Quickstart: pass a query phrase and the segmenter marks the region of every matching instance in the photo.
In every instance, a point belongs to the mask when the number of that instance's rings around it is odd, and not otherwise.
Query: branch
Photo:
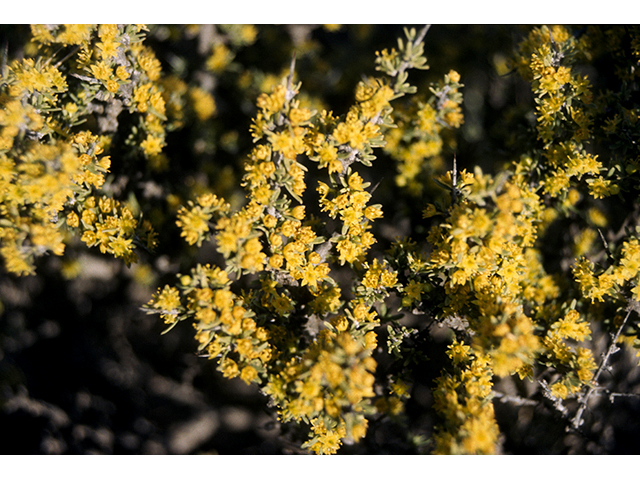
[[[293,84],[293,79],[295,71],[296,57],[296,53],[294,50],[292,57],[290,65],[290,70],[286,80],[285,105],[287,105],[295,96],[298,92],[294,89]],[[285,115],[281,111],[276,122],[277,126],[283,126],[285,119]]]
[[[426,24],[419,33],[417,37],[413,40],[412,44],[415,45],[422,43],[423,40],[431,26],[430,24]],[[409,62],[406,60],[404,60],[398,69],[394,73],[392,76],[397,77],[403,73],[409,66]]]
[[[497,399],[502,403],[510,403],[514,404],[518,406],[535,406],[540,405],[538,401],[518,396],[510,395],[505,394],[500,392],[493,392],[493,397]]]
[[[5,42],[3,48],[3,53],[2,60],[0,68],[0,74],[3,80],[4,80],[8,73],[7,69],[8,57],[8,41],[5,40]]]
[[[613,403],[617,397],[625,397],[640,398],[640,393],[623,393],[611,392],[610,390],[606,389],[602,389],[594,392],[597,395],[607,395],[610,402]]]
[[[415,40],[415,44],[421,43],[426,35],[431,26],[432,25],[428,24],[424,26],[418,35]]]
[[[568,409],[563,403],[561,398],[555,396],[552,392],[546,380],[543,379],[538,382],[541,387],[542,387],[543,391],[543,396],[553,402],[553,406],[564,418],[568,418]]]
[[[73,50],[60,60],[54,65],[54,68],[58,68],[61,65],[68,59],[80,50],[81,46],[79,45],[73,49]]]
[[[587,407],[587,403],[590,397],[598,388],[598,379],[606,367],[610,357],[621,349],[617,346],[617,342],[633,310],[630,307],[627,314],[622,323],[613,337],[610,345],[593,379],[588,391],[584,394],[580,396],[579,400],[580,406],[576,414],[571,423],[574,428],[576,429],[583,424],[582,415]]]
[[[290,69],[289,74],[287,78],[287,91],[285,97],[287,102],[291,100],[295,96],[297,92],[293,88],[293,79],[295,70],[296,58],[296,53],[294,50],[292,57],[290,65]]]

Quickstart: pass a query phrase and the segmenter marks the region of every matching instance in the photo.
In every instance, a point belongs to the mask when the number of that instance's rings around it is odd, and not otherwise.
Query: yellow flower
[[[363,149],[365,140],[365,136],[363,134],[363,125],[360,120],[342,122],[334,129],[333,134],[334,138],[341,144],[348,144],[353,148],[359,150]]]
[[[343,332],[347,330],[349,326],[349,322],[348,321],[344,316],[340,315],[335,317],[331,320],[331,324],[340,332]]]
[[[103,61],[101,61],[96,64],[90,66],[91,71],[95,78],[106,82],[111,78],[112,72],[111,68]]]
[[[79,219],[78,215],[74,212],[70,212],[66,219],[67,225],[73,228],[77,228],[79,225]]]
[[[142,54],[138,58],[138,62],[140,66],[146,73],[148,77],[151,81],[155,81],[160,78],[161,70],[161,64],[152,51],[145,48]]]
[[[119,235],[118,237],[117,237],[108,244],[113,254],[117,257],[121,257],[125,256],[131,252],[131,245],[132,241],[131,239],[127,239]]]
[[[162,311],[168,313],[176,311],[181,306],[179,291],[174,287],[165,284],[161,292],[160,290],[154,295],[152,300],[149,305],[154,308]]]
[[[233,299],[234,295],[231,291],[224,289],[219,289],[215,291],[213,305],[220,310],[224,310],[233,307]]]
[[[152,156],[161,153],[163,147],[164,141],[162,138],[149,134],[146,138],[140,145],[147,156]]]
[[[289,118],[292,125],[296,126],[308,121],[311,116],[311,111],[306,108],[292,108],[289,112]]]
[[[470,357],[471,347],[467,345],[464,345],[464,342],[459,342],[455,341],[449,348],[446,354],[453,360],[454,364],[459,363],[463,363],[469,360]]]
[[[239,369],[237,363],[233,360],[227,357],[220,365],[220,369],[224,377],[229,378],[233,378],[239,375]]]
[[[348,239],[338,241],[336,248],[340,254],[339,259],[342,265],[346,262],[351,263],[355,262],[361,253],[361,249],[355,244]]]
[[[207,213],[200,206],[196,206],[190,210],[187,210],[184,206],[179,210],[176,225],[181,228],[181,236],[185,238],[190,245],[196,244],[200,245],[203,239],[205,234],[209,231],[209,227],[208,223],[212,215]]]
[[[356,171],[349,176],[348,183],[349,186],[352,190],[359,191],[363,189],[362,185],[363,181],[359,174]]]
[[[100,51],[100,56],[103,61],[108,59],[117,55],[117,49],[119,45],[118,42],[111,40],[107,40],[97,43],[96,45]]]
[[[264,93],[259,96],[257,100],[257,105],[264,113],[267,116],[271,115],[279,111],[283,108],[285,99],[286,87],[281,84],[275,87],[270,95]]]
[[[210,118],[215,114],[217,109],[215,101],[212,95],[208,92],[198,87],[194,87],[189,90],[189,93],[196,115],[200,121],[204,121]]]
[[[304,220],[305,216],[305,207],[304,205],[300,205],[295,207],[291,210],[291,216],[292,216],[298,220]]]
[[[248,384],[249,384],[254,381],[258,378],[258,374],[256,369],[252,366],[248,365],[244,367],[240,373],[240,378]],[[225,373],[225,376],[232,376],[230,375],[226,375]]]
[[[568,396],[569,392],[567,388],[564,384],[560,382],[557,382],[552,385],[551,386],[551,393],[556,397],[561,399],[565,399]]]
[[[458,83],[460,81],[460,77],[459,73],[454,70],[450,70],[448,74],[449,79],[454,83]]]
[[[234,57],[233,53],[222,43],[217,43],[213,48],[212,54],[210,56],[207,60],[206,65],[207,68],[215,73],[219,73],[223,71],[232,61]]]
[[[606,197],[617,194],[619,191],[619,186],[616,184],[612,184],[610,180],[605,179],[601,177],[596,178],[587,180],[591,194],[594,198],[598,199]]]
[[[367,207],[364,211],[364,215],[367,219],[372,220],[383,217],[382,209],[377,205]]]
[[[116,75],[120,80],[124,81],[128,79],[130,75],[127,71],[125,67],[120,65],[116,69]]]

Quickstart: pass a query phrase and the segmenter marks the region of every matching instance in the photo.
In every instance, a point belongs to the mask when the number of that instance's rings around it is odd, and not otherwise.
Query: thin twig
[[[54,68],[57,68],[68,59],[80,50],[81,46],[79,45],[78,45],[68,54],[59,61],[54,65]]]
[[[583,423],[582,416],[587,406],[588,401],[590,397],[598,388],[598,379],[606,367],[610,357],[621,349],[617,346],[617,342],[633,310],[630,308],[622,323],[613,337],[610,345],[597,371],[592,380],[592,384],[587,392],[579,398],[580,406],[572,422],[572,426],[576,429]]]
[[[416,45],[422,42],[427,33],[431,26],[430,24],[426,24],[422,29],[414,40],[412,45]],[[403,73],[409,66],[409,62],[406,60],[404,60],[396,71],[392,73],[391,77],[392,76],[396,77]]]
[[[499,392],[493,392],[493,397],[497,399],[502,403],[510,403],[514,404],[518,406],[538,406],[539,402],[538,401],[518,396],[509,395]]]
[[[613,403],[617,397],[625,397],[640,398],[640,393],[623,393],[611,392],[610,390],[606,389],[602,389],[594,392],[594,394],[599,395],[604,395],[608,396],[610,402]]]
[[[564,418],[568,418],[568,409],[563,403],[561,398],[555,396],[551,390],[546,380],[543,379],[538,381],[543,390],[543,396],[553,402],[553,406]]]
[[[415,40],[415,44],[417,44],[421,43],[424,39],[427,33],[431,26],[432,25],[428,24],[424,26],[418,35]]]
[[[609,246],[607,241],[603,233],[599,227],[598,229],[597,229],[603,245],[604,247],[604,251],[606,255],[609,260],[613,260],[613,255],[609,248]]]
[[[3,49],[3,54],[1,68],[0,73],[3,79],[7,76],[8,51],[8,41],[5,41]]]
[[[292,57],[290,65],[290,70],[287,79],[286,89],[285,96],[285,105],[289,103],[293,99],[297,93],[293,88],[293,80],[295,69],[296,57],[296,53],[294,50]],[[285,121],[285,115],[281,112],[277,118],[276,123],[278,126],[282,126]],[[280,159],[282,159],[282,155],[280,153]]]

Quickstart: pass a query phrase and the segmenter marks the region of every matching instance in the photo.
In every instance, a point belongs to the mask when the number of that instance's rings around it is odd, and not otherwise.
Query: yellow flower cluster
[[[135,261],[134,240],[148,248],[155,245],[155,236],[148,222],[139,222],[128,208],[107,196],[93,195],[98,190],[105,187],[106,176],[111,170],[111,157],[106,154],[118,124],[118,115],[125,107],[141,115],[140,146],[147,155],[159,154],[164,141],[165,108],[161,90],[155,83],[160,77],[160,64],[151,50],[143,45],[140,26],[92,25],[36,25],[31,28],[37,54],[9,64],[0,97],[0,164],[2,168],[0,206],[4,220],[0,235],[3,239],[2,254],[8,271],[18,275],[34,273],[34,261],[48,251],[61,256],[66,241],[60,228],[64,225],[82,234],[82,239],[89,245],[98,245],[101,251],[124,259],[127,264]],[[77,125],[93,119],[99,133],[89,130],[78,130]],[[58,62],[56,56],[70,46],[76,46]]]
[[[373,387],[376,362],[371,356],[371,348],[360,341],[348,330],[346,319],[337,317],[332,322],[333,328],[322,330],[314,342],[301,358],[295,358],[288,362],[280,373],[271,380],[271,385],[267,389],[273,396],[280,410],[283,421],[297,420],[316,421],[321,420],[325,426],[336,425],[333,429],[327,428],[325,433],[320,434],[314,429],[312,437],[304,446],[318,453],[335,453],[326,451],[326,435],[337,434],[338,446],[342,437],[356,442],[365,436],[367,422],[363,415],[370,410],[370,400],[374,395]]]
[[[182,206],[177,213],[178,218],[176,222],[177,226],[181,228],[181,234],[190,245],[197,244],[199,247],[207,237],[207,235],[210,230],[209,222],[214,215],[223,215],[227,213],[230,207],[223,200],[212,194],[203,194],[197,198],[197,202],[188,201],[189,208]]]
[[[76,94],[80,108],[71,105],[66,109],[71,123],[75,123],[86,112],[82,111],[97,100],[107,102],[119,111],[126,107],[132,112],[139,112],[141,137],[139,144],[142,153],[149,158],[161,153],[165,140],[165,100],[159,82],[161,75],[161,66],[153,51],[143,43],[141,33],[145,30],[145,26],[133,25],[122,26],[114,25],[84,26],[81,32],[76,32],[70,42],[69,36],[74,30],[73,25],[33,26],[34,39],[49,48],[56,44],[78,44],[79,52],[75,66],[78,72],[73,74],[84,80]],[[113,126],[105,122],[102,130],[114,131]],[[118,120],[111,119],[112,124]]]
[[[586,181],[591,195],[597,199],[617,194],[620,188],[609,179],[603,176],[602,165],[595,156],[585,151],[585,144],[591,139],[596,111],[588,78],[578,73],[573,67],[585,47],[572,36],[565,27],[557,26],[550,29],[546,27],[533,29],[526,40],[520,44],[519,55],[515,61],[518,69],[524,77],[530,79],[533,92],[536,97],[536,113],[538,136],[543,145],[542,155],[547,165],[545,177],[541,182],[546,193],[553,197],[565,195],[571,186],[585,175],[589,177]]]
[[[293,69],[283,81],[256,98],[258,110],[250,128],[255,143],[245,163],[242,184],[247,192],[248,203],[235,212],[214,195],[203,196],[179,209],[177,222],[187,243],[199,245],[210,238],[224,258],[225,268],[197,265],[190,275],[179,276],[179,285],[160,288],[145,310],[158,313],[171,328],[183,319],[193,319],[200,350],[218,361],[218,369],[225,377],[240,377],[248,383],[256,382],[277,406],[282,421],[307,422],[311,427],[309,441],[303,446],[317,453],[335,453],[343,441],[356,442],[365,436],[368,424],[365,416],[375,412],[373,404],[376,361],[371,357],[378,341],[374,328],[379,325],[375,303],[384,299],[398,283],[396,273],[386,261],[366,262],[366,254],[376,240],[371,231],[371,222],[383,216],[380,204],[370,205],[369,185],[353,167],[354,162],[371,165],[373,148],[382,146],[380,125],[388,123],[390,110],[389,101],[398,93],[381,80],[362,81],[355,90],[355,105],[339,118],[325,111],[320,113],[302,105],[297,96],[301,85],[293,85]],[[318,184],[320,213],[325,215],[325,224],[308,214],[302,197],[307,188],[305,159],[316,162],[329,179]],[[348,303],[332,274],[331,265],[352,267],[355,272],[352,298]],[[230,274],[247,275],[239,295]],[[327,221],[340,222],[336,232],[326,228]],[[328,239],[319,234],[327,229]]]
[[[640,301],[640,245],[637,238],[633,237],[623,242],[618,261],[602,272],[597,273],[595,264],[586,257],[579,259],[573,267],[573,274],[576,281],[579,285],[583,296],[593,302],[603,302],[606,295],[615,299],[625,297],[623,288],[628,285],[635,301]]]
[[[498,375],[511,374],[532,362],[539,345],[532,320],[523,312],[522,293],[528,265],[525,249],[533,245],[541,209],[539,197],[528,188],[505,179],[496,180],[477,169],[474,175],[463,172],[461,184],[456,186],[464,196],[449,207],[444,222],[433,226],[427,238],[433,248],[424,272],[444,272],[443,288],[448,300],[442,314],[444,318],[455,315],[467,317],[471,329],[478,334],[474,338],[474,347],[491,357],[493,370]],[[488,197],[492,198],[492,208],[486,207]],[[432,207],[427,214],[437,213],[436,207]]]
[[[215,30],[211,43],[207,46],[206,56],[206,68],[216,74],[220,74],[231,66],[237,52],[241,47],[245,47],[252,44],[256,41],[258,34],[256,27],[252,25],[220,25],[216,26],[206,26]],[[202,26],[193,26],[199,30],[202,30]]]
[[[11,74],[15,75],[15,82],[11,82],[11,87],[8,93],[13,97],[22,98],[36,92],[42,95],[42,99],[37,99],[50,106],[55,105],[56,95],[65,92],[68,88],[67,82],[57,67],[46,63],[41,59],[26,58],[21,62],[15,62],[10,68]]]
[[[446,130],[458,129],[464,121],[461,107],[462,99],[460,75],[452,69],[440,83],[431,85],[431,94],[427,101],[412,102],[396,110],[393,115],[397,128],[390,130],[386,137],[386,143],[384,150],[398,162],[398,174],[396,178],[397,185],[406,189],[413,194],[419,194],[424,189],[426,174],[440,174],[443,170],[443,163],[440,155],[446,141],[448,147],[455,149],[454,142],[446,137]]]
[[[591,330],[588,323],[579,321],[580,317],[579,313],[572,309],[561,319],[552,324],[543,341],[547,356],[557,370],[563,374],[562,378],[554,382],[550,388],[553,395],[558,398],[563,399],[576,394],[592,380],[596,366],[592,352],[587,348],[583,347],[573,348],[565,342],[566,338],[580,342],[590,338]]]
[[[67,24],[65,25],[58,25],[53,28],[49,25],[32,25],[31,28],[34,40],[44,45],[49,45],[54,43],[58,43],[66,45],[81,45],[90,40],[95,27],[94,25],[84,24]]]
[[[247,383],[259,382],[259,374],[265,374],[265,365],[272,357],[272,348],[269,343],[269,333],[266,328],[257,326],[253,319],[254,313],[245,307],[243,299],[230,291],[231,282],[226,272],[216,267],[198,265],[190,274],[180,276],[180,290],[167,286],[157,292],[147,306],[148,310],[160,313],[165,322],[170,325],[167,331],[177,324],[182,318],[194,318],[196,331],[196,339],[199,343],[199,351],[205,351],[209,358],[218,358],[219,369],[226,378],[239,377]]]
[[[489,176],[480,170],[444,173],[443,153],[456,150],[454,134],[464,122],[460,75],[452,69],[426,92],[401,102],[395,100],[419,90],[407,83],[408,69],[427,69],[422,40],[427,31],[408,30],[396,48],[376,52],[376,69],[382,77],[364,77],[355,87],[353,103],[337,115],[295,81],[295,59],[286,77],[245,68],[241,49],[256,42],[260,31],[252,25],[167,26],[150,32],[160,44],[164,35],[194,43],[195,61],[156,56],[139,25],[35,25],[23,59],[6,63],[0,87],[0,252],[7,272],[20,275],[33,273],[38,258],[48,254],[61,255],[75,234],[87,245],[131,264],[137,260],[136,247],[152,249],[158,240],[147,218],[166,220],[162,207],[138,204],[140,198],[164,197],[186,244],[200,248],[210,241],[220,265],[198,265],[158,291],[144,309],[161,317],[169,330],[185,319],[193,324],[201,356],[214,360],[223,376],[254,384],[270,397],[282,420],[308,426],[309,440],[303,447],[327,455],[366,436],[371,417],[399,420],[413,380],[412,361],[421,368],[431,326],[450,327],[454,339],[447,351],[449,362],[432,388],[435,408],[442,416],[431,445],[436,453],[494,453],[498,432],[491,404],[492,376],[514,375],[538,381],[556,407],[582,401],[585,390],[595,388],[595,345],[589,336],[619,321],[619,312],[640,302],[640,229],[632,230],[638,213],[623,212],[633,203],[640,176],[637,130],[640,109],[635,101],[640,40],[637,29],[588,27],[575,36],[567,26],[537,27],[517,46],[512,66],[532,86],[534,133],[506,172]],[[396,240],[384,255],[373,249],[387,241],[373,235],[383,211],[362,168],[371,166],[379,150],[394,162],[396,187],[425,199],[426,237],[420,246],[413,239]],[[199,175],[188,173],[183,187],[169,186],[163,172],[175,173],[166,134],[189,125],[197,137],[192,146]],[[232,102],[221,101],[225,89],[255,99],[256,111],[250,129],[254,144],[245,150],[240,133],[217,118]],[[596,90],[582,67],[605,55],[615,72]],[[241,183],[246,198],[232,190],[234,176],[224,157],[247,151]],[[387,353],[394,358],[377,374],[379,326],[386,329]],[[299,41],[298,58],[315,53],[315,38]],[[409,311],[415,329],[395,320]],[[168,75],[161,70],[167,59],[175,73]],[[635,324],[619,335],[637,334]],[[389,313],[390,304],[398,307],[399,316]],[[549,252],[562,243],[562,252]]]
[[[499,433],[490,397],[492,386],[491,360],[486,355],[474,354],[471,347],[455,340],[450,346],[447,352],[452,364],[450,371],[443,371],[441,376],[436,379],[436,386],[433,391],[434,408],[444,419],[442,426],[438,427],[434,436],[436,454],[495,454],[495,448]]]
[[[363,150],[367,142],[379,136],[379,127],[374,123],[370,121],[365,124],[359,117],[358,110],[354,108],[347,116],[345,121],[338,123],[332,134],[336,141],[342,145],[347,145],[354,150]],[[366,111],[367,116],[371,114],[372,107],[367,107]]]
[[[391,87],[383,83],[381,79],[371,78],[366,82],[359,82],[356,88],[355,97],[357,104],[358,115],[363,119],[373,119],[382,114],[383,110],[389,106],[389,101],[396,95]]]
[[[395,92],[379,78],[371,78],[359,83],[356,88],[356,103],[342,120],[335,118],[330,112],[322,111],[316,118],[315,124],[307,136],[306,143],[306,153],[311,160],[318,162],[320,168],[326,168],[329,174],[337,173],[341,176],[346,175],[349,166],[356,161],[368,166],[375,157],[372,155],[373,149],[382,146],[382,136],[380,125],[385,123],[391,110],[389,103]]]
[[[34,260],[48,251],[60,256],[64,250],[63,235],[59,228],[63,221],[58,215],[62,212],[65,202],[72,197],[75,185],[71,177],[82,169],[77,151],[68,145],[43,145],[29,141],[19,158],[13,158],[5,151],[0,152],[0,210],[3,220],[0,230],[0,238],[2,242],[0,249],[7,271],[17,275],[30,274],[34,272]]]
[[[156,245],[156,235],[149,221],[143,221],[141,226],[128,207],[109,197],[103,196],[98,199],[94,196],[90,196],[79,204],[77,214],[74,210],[67,217],[67,225],[78,228],[83,232],[81,238],[89,247],[98,246],[101,252],[111,254],[117,258],[122,258],[128,266],[137,262],[137,255],[134,251],[134,239],[148,249],[153,249]]]
[[[362,258],[376,240],[370,231],[370,222],[383,215],[380,205],[366,206],[372,195],[364,189],[369,187],[369,183],[363,183],[361,176],[356,172],[350,174],[346,183],[343,177],[339,178],[343,186],[338,192],[336,188],[331,188],[326,184],[320,181],[317,190],[320,195],[320,205],[323,212],[327,212],[330,218],[335,218],[339,215],[342,221],[341,234],[333,237],[331,241],[336,243],[336,248],[339,253],[339,260],[342,266],[345,262],[352,264]],[[331,199],[326,198],[331,194],[335,197]]]
[[[337,452],[342,444],[341,440],[346,434],[346,429],[342,424],[334,426],[331,422],[328,428],[323,419],[318,419],[312,420],[312,431],[315,437],[315,441],[313,443],[309,443],[308,447],[316,454],[324,455],[333,454]]]
[[[379,263],[375,258],[373,262],[370,266],[367,262],[364,265],[366,272],[362,280],[362,286],[373,291],[379,291],[382,289],[391,289],[397,285],[397,274],[383,267],[385,266]]]
[[[501,173],[456,171],[445,173],[445,154],[456,150],[455,132],[464,124],[461,74],[451,69],[425,93],[396,101],[419,90],[407,82],[409,69],[427,69],[422,40],[428,29],[408,31],[397,47],[376,52],[375,65],[381,77],[360,77],[351,103],[337,115],[296,80],[295,59],[286,77],[246,67],[241,49],[256,42],[262,30],[250,25],[168,26],[150,30],[155,42],[178,38],[195,46],[192,58],[164,57],[145,40],[144,25],[33,25],[23,60],[7,60],[0,84],[0,252],[6,272],[18,275],[33,274],[38,258],[48,254],[61,255],[76,235],[86,245],[130,264],[138,260],[139,248],[153,249],[158,239],[146,217],[165,221],[168,206],[186,245],[215,249],[216,266],[199,264],[156,292],[144,308],[159,315],[169,331],[185,319],[194,326],[199,355],[213,360],[224,377],[242,379],[268,395],[282,422],[296,422],[309,431],[305,449],[327,455],[366,436],[372,419],[400,421],[417,372],[421,371],[433,325],[450,328],[449,362],[433,385],[434,409],[443,417],[430,444],[436,453],[495,453],[498,431],[490,398],[494,376],[516,375],[539,383],[556,408],[586,401],[595,384],[597,334],[619,324],[621,310],[633,311],[640,300],[640,233],[635,206],[640,176],[637,91],[640,33],[630,27],[585,27],[579,36],[564,26],[535,27],[517,47],[511,65],[531,85],[533,134],[512,144],[514,161]],[[380,151],[395,169],[395,188],[424,200],[424,225],[410,224],[422,241],[396,239],[383,255],[388,223],[375,235],[384,207],[376,203],[370,169]],[[218,118],[233,102],[231,97],[255,99],[255,112],[249,131],[254,143],[248,148],[232,123]],[[167,147],[168,133],[189,125],[195,135],[187,166],[169,160],[180,151]],[[605,57],[615,71],[596,87],[586,75],[595,59]],[[246,156],[238,195],[232,166],[225,162],[242,150]],[[316,55],[319,44],[310,37],[298,41],[298,58]],[[628,325],[619,335],[637,337],[638,325]],[[174,172],[185,175],[185,181],[170,185]],[[150,266],[137,273],[151,284]],[[78,266],[70,264],[61,273],[68,278]],[[166,198],[152,206],[140,199]],[[173,75],[162,71],[170,63]]]
[[[354,105],[340,117],[309,101],[294,81],[294,67],[280,83],[269,75],[258,81],[270,90],[257,96],[257,111],[249,130],[255,142],[246,159],[242,181],[248,202],[235,212],[220,198],[207,193],[177,210],[177,222],[187,243],[199,246],[210,239],[224,259],[224,267],[196,266],[189,275],[180,275],[177,287],[164,286],[146,306],[172,327],[182,320],[193,320],[200,352],[218,362],[218,369],[226,378],[238,377],[257,386],[270,397],[282,421],[309,425],[309,439],[303,446],[316,454],[334,454],[344,442],[356,442],[366,435],[369,415],[401,416],[411,380],[400,372],[388,374],[386,388],[374,388],[379,325],[388,327],[387,350],[406,365],[423,353],[418,332],[391,321],[385,303],[392,291],[399,295],[399,309],[434,318],[439,325],[451,327],[456,338],[447,351],[450,362],[433,387],[434,409],[443,417],[433,436],[435,453],[495,453],[499,433],[491,402],[492,376],[515,375],[533,380],[539,364],[547,367],[552,379],[548,393],[561,403],[591,387],[596,367],[590,341],[588,305],[564,295],[562,273],[548,274],[541,237],[553,233],[552,223],[563,215],[570,217],[587,202],[579,232],[569,248],[579,255],[593,252],[598,229],[609,225],[599,199],[622,192],[613,180],[621,168],[606,170],[601,150],[597,155],[589,144],[598,123],[589,81],[577,72],[576,60],[588,50],[586,43],[576,40],[564,27],[538,28],[519,46],[517,69],[531,82],[536,101],[538,143],[507,171],[497,175],[453,171],[432,180],[450,192],[424,208],[430,225],[424,250],[411,239],[397,240],[383,258],[368,258],[374,243],[373,222],[383,216],[381,204],[370,204],[374,194],[355,167],[371,165],[377,147],[399,161],[397,184],[414,193],[424,192],[421,174],[443,171],[442,150],[456,146],[449,135],[463,123],[460,75],[452,70],[431,88],[431,96],[391,108],[394,99],[416,90],[406,82],[406,68],[427,68],[416,32],[408,32],[408,41],[378,54],[377,65],[390,79],[369,78],[356,85]],[[583,296],[593,302],[640,300],[640,246],[632,236],[611,254],[612,264],[606,271],[583,257],[572,269]],[[201,105],[200,119],[210,118],[216,104],[205,95],[172,78],[163,83],[168,114],[183,118],[186,95]],[[211,44],[207,68],[216,75],[230,66],[240,45],[229,29],[219,27],[225,33]],[[308,169],[312,161],[320,174],[315,189],[309,189]],[[617,123],[612,120],[603,127],[614,134]],[[307,202],[316,194],[317,206]],[[240,83],[251,83],[246,74]]]
[[[374,395],[373,389],[375,362],[370,356],[377,345],[376,336],[371,330],[377,323],[375,314],[364,300],[353,300],[345,315],[333,315],[326,329],[321,330],[311,345],[299,351],[299,335],[271,321],[275,313],[283,321],[293,310],[291,302],[285,311],[272,308],[278,302],[269,296],[277,293],[275,282],[266,279],[261,282],[260,290],[243,297],[233,294],[230,289],[232,283],[226,272],[217,267],[197,265],[190,274],[179,276],[179,289],[168,285],[157,292],[147,306],[147,311],[159,313],[171,330],[181,319],[192,318],[195,322],[196,338],[200,344],[199,349],[212,358],[218,358],[219,369],[226,378],[239,377],[248,383],[253,382],[263,385],[263,390],[270,395],[278,406],[283,421],[310,421],[314,426],[311,440],[304,446],[317,453],[335,453],[344,438],[356,442],[366,434],[367,421],[364,415],[371,412],[370,400]],[[281,301],[290,302],[286,297],[280,296]]]
[[[0,154],[4,173],[0,176],[3,214],[8,221],[2,229],[3,246],[1,250],[9,271],[18,275],[33,273],[33,260],[48,251],[60,256],[64,250],[63,236],[59,229],[64,223],[61,216],[68,202],[76,199],[85,201],[87,192],[102,186],[111,163],[110,157],[102,155],[103,151],[99,137],[84,131],[73,136],[66,142],[53,142],[49,144],[26,140],[14,145],[12,140],[8,142],[10,147]],[[133,260],[129,246],[120,243],[117,230],[110,230],[107,236],[112,238],[103,242],[107,251]],[[13,129],[11,122],[19,118],[11,118],[13,101],[9,101],[9,108],[2,112],[3,134]],[[66,211],[66,225],[73,228],[80,227],[80,219],[76,211]],[[124,236],[130,238],[137,222],[133,220],[133,230],[126,228]],[[82,228],[93,228],[93,222],[88,222],[86,217]],[[41,133],[46,128],[41,121],[35,133]],[[28,107],[21,109],[26,117],[33,110]],[[23,129],[36,127],[31,123],[24,125]],[[113,247],[106,246],[110,241],[115,241]],[[145,224],[145,229],[151,234],[150,226]],[[92,204],[88,209],[95,207],[95,199]]]

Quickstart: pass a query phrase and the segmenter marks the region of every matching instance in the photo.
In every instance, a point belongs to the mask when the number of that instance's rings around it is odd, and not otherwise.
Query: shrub
[[[478,108],[465,108],[465,76],[452,68],[428,77],[429,28],[406,28],[397,42],[371,52],[366,64],[352,62],[340,85],[330,83],[337,71],[323,60],[318,42],[309,38],[341,35],[339,27],[300,27],[294,50],[269,27],[239,26],[35,25],[20,57],[3,69],[0,123],[1,249],[5,271],[16,276],[37,274],[45,255],[92,247],[150,275],[145,282],[159,287],[142,309],[160,317],[168,330],[193,326],[198,354],[227,378],[237,377],[264,393],[281,423],[299,425],[306,436],[302,448],[326,455],[366,438],[372,426],[401,425],[407,447],[419,452],[489,454],[500,451],[511,426],[497,421],[496,408],[540,406],[558,414],[571,433],[589,431],[584,412],[600,398],[634,394],[610,390],[604,378],[622,344],[637,350],[640,258],[637,194],[639,169],[637,91],[640,54],[640,31],[630,27],[531,27],[508,55],[494,51],[497,97],[515,88],[525,100],[511,105],[498,99],[485,144],[497,152],[474,152],[464,146],[483,127]],[[426,385],[431,391],[426,407],[436,412],[435,426],[411,425],[414,394]],[[175,265],[175,276],[152,273],[161,255]],[[267,50],[279,71],[273,75],[259,55]]]

